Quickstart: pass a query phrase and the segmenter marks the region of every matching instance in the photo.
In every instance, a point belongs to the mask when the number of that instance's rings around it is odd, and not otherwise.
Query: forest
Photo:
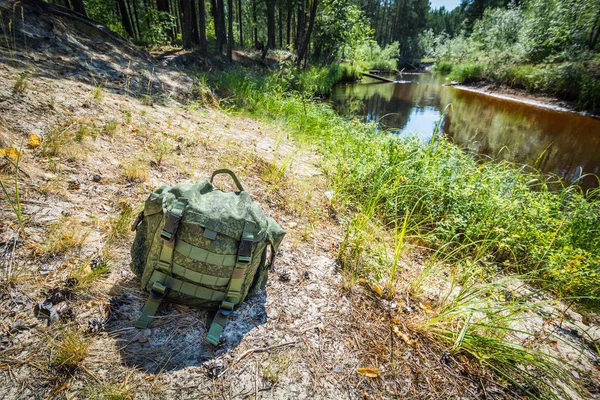
[[[598,111],[600,106],[600,2],[577,0],[465,0],[455,9],[435,8],[426,0],[0,0],[0,398],[114,399],[281,398],[318,399],[589,399],[600,394],[600,146]],[[281,245],[254,258],[253,294],[222,303],[231,316],[217,339],[208,340],[216,310],[164,299],[146,327],[135,327],[155,294],[224,294],[241,281],[228,268],[238,264],[252,224],[239,220],[240,235],[203,228],[202,235],[191,234],[182,212],[195,197],[178,202],[179,218],[155,194],[166,186],[214,180],[215,191],[241,197],[243,191],[286,232]],[[143,259],[136,229],[157,240],[147,251],[142,279],[130,265]],[[164,283],[149,280],[146,266],[164,268]],[[147,257],[160,248],[161,258],[156,264]],[[394,77],[382,84],[372,77]]]
[[[465,84],[485,80],[529,91],[546,93],[573,102],[578,109],[598,112],[600,105],[600,44],[600,3],[581,0],[463,0],[459,6],[451,10],[431,8],[427,0],[264,0],[115,0],[64,0],[63,4],[83,15],[107,25],[113,30],[130,38],[137,44],[153,48],[164,46],[180,46],[197,49],[202,56],[224,54],[231,60],[233,49],[257,49],[264,52],[279,50],[293,51],[297,65],[328,65],[334,62],[345,62],[361,69],[396,69],[413,66],[423,59],[436,61],[438,72],[451,74],[451,79]],[[348,74],[350,78],[357,76],[355,71]]]

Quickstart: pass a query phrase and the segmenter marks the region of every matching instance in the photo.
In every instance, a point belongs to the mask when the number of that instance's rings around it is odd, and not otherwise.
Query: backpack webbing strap
[[[175,248],[175,251],[181,255],[190,259],[196,261],[218,266],[231,267],[235,266],[237,259],[237,254],[222,254],[210,252],[210,251],[200,247],[194,246],[178,238]]]
[[[163,244],[159,258],[159,263],[166,266],[170,269],[172,266],[176,234],[179,224],[183,216],[183,213],[189,200],[183,197],[176,201],[172,208],[168,211],[166,220],[160,236],[163,240]],[[149,280],[150,294],[139,318],[135,323],[135,327],[140,328],[146,328],[154,315],[170,287],[166,284],[164,279],[151,279],[158,273],[168,277],[161,272],[155,270]]]
[[[156,280],[152,285],[150,292],[150,296],[146,302],[141,314],[135,324],[135,328],[145,329],[151,321],[152,318],[156,312],[166,293],[166,287]]]
[[[246,222],[238,250],[237,261],[230,280],[225,300],[223,300],[212,322],[207,336],[207,340],[214,345],[218,344],[222,333],[228,318],[235,306],[241,302],[242,298],[242,288],[244,281],[247,266],[251,264],[252,260],[252,253],[255,235],[256,225],[250,222]]]
[[[226,276],[226,278],[202,273],[189,269],[174,262],[172,265],[171,271],[174,276],[177,276],[204,286],[223,286],[228,285],[231,278]]]
[[[149,281],[153,289],[157,282],[167,288],[167,289],[200,299],[211,301],[223,301],[226,297],[226,293],[224,292],[212,289],[196,284],[180,280],[167,275],[159,270],[154,270]]]

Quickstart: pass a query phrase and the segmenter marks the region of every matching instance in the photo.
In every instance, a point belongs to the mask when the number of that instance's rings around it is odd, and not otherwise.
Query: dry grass
[[[274,384],[279,382],[281,375],[286,375],[287,372],[293,360],[292,356],[285,350],[281,350],[276,352],[270,353],[266,361],[266,365],[264,365],[263,373],[262,374],[265,379]]]
[[[44,253],[53,254],[62,254],[72,250],[77,250],[81,248],[89,234],[90,230],[82,224],[80,219],[73,217],[64,217],[50,224],[48,234],[47,232],[46,241],[40,246],[39,250]]]
[[[493,394],[495,399],[512,398],[512,394],[495,383],[494,377],[463,357],[454,357],[434,341],[431,341],[411,325],[411,313],[396,317],[395,312],[368,289],[357,286],[350,293],[354,307],[348,331],[355,345],[356,355],[362,363],[361,367],[376,369],[378,377],[372,378],[356,373],[349,379],[373,398],[433,398],[438,399],[461,398],[481,398],[484,389]]]
[[[117,239],[127,238],[132,234],[131,230],[131,226],[133,222],[134,216],[137,214],[129,203],[123,201],[118,204],[117,208],[119,211],[119,215],[111,219],[110,224],[110,230],[109,241]]]
[[[86,399],[95,400],[131,400],[134,398],[133,394],[131,390],[127,385],[123,384],[108,384],[104,383],[88,388],[87,388],[82,391],[85,395]]]
[[[71,327],[63,327],[60,331],[58,339],[51,339],[51,364],[56,367],[70,371],[74,370],[81,365],[83,361],[89,353],[89,341],[78,331]]]
[[[144,161],[137,160],[133,160],[121,164],[121,168],[122,174],[127,182],[142,182],[146,181],[149,177],[149,171],[148,167]]]

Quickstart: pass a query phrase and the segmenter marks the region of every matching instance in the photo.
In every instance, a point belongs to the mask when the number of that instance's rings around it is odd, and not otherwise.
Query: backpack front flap
[[[136,326],[146,327],[162,298],[167,298],[184,304],[219,309],[227,314],[248,295],[258,270],[262,278],[265,267],[267,243],[273,243],[273,229],[260,208],[245,191],[227,193],[214,189],[210,182],[202,182],[194,185],[186,184],[173,187],[164,186],[150,195],[145,204],[143,221],[139,224],[132,251],[132,269],[138,274],[142,270],[142,286],[150,292],[150,298]],[[218,343],[219,328],[210,328],[209,341]]]
[[[142,280],[143,287],[150,291],[156,281],[161,282],[167,278],[172,287],[167,293],[166,297],[179,303],[216,309],[225,297],[235,268],[238,263],[238,254],[243,235],[251,244],[250,253],[243,269],[244,274],[235,278],[237,283],[241,283],[239,298],[236,305],[243,301],[260,263],[260,257],[266,246],[266,233],[267,223],[263,213],[246,192],[236,193],[214,190],[208,181],[193,185],[182,185],[163,190],[162,201],[163,216],[158,229],[153,229],[154,236],[150,247]],[[164,239],[170,234],[174,234],[171,241]],[[176,224],[168,221],[180,219]],[[167,232],[175,227],[175,232]]]

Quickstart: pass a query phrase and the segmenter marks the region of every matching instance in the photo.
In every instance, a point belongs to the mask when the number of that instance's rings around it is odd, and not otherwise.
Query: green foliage
[[[85,0],[84,4],[89,18],[102,23],[108,27],[112,31],[122,35],[127,35],[115,11],[114,5],[110,2],[105,0]]]
[[[337,199],[348,207],[358,209],[360,205],[371,204],[376,197],[372,215],[376,216],[385,224],[396,224],[404,215],[404,210],[411,210],[411,220],[419,221],[419,235],[433,246],[461,246],[482,241],[489,243],[485,250],[491,265],[531,273],[537,278],[550,280],[562,284],[552,286],[563,294],[577,297],[598,296],[600,289],[600,220],[595,216],[600,215],[600,192],[585,194],[570,186],[556,192],[549,190],[546,178],[535,172],[527,172],[509,163],[480,162],[443,138],[428,146],[423,146],[419,140],[381,134],[375,126],[359,124],[340,118],[328,105],[309,102],[304,97],[287,92],[278,75],[255,76],[237,71],[224,73],[216,78],[215,84],[230,95],[224,102],[243,108],[255,116],[282,121],[300,137],[312,143],[318,143],[332,161],[330,173]]]
[[[482,19],[475,22],[472,35],[473,40],[480,46],[483,51],[503,51],[508,49],[515,45],[518,41],[523,18],[520,8],[516,7],[511,7],[508,9],[494,8],[486,10]]]
[[[446,61],[441,61],[434,65],[434,71],[445,75],[449,74],[452,70],[454,65],[450,62]]]
[[[357,49],[355,53],[355,60],[357,64],[361,69],[366,70],[374,69],[388,71],[392,71],[397,69],[397,61],[400,51],[398,42],[391,43],[382,49],[373,39],[362,43]]]
[[[550,57],[554,60],[561,59],[570,59],[576,54],[586,50],[589,31],[593,23],[593,19],[600,8],[600,3],[586,0],[530,0],[527,4],[524,21],[520,35],[520,39],[525,49],[527,61],[534,62],[540,62]]]
[[[583,0],[530,0],[521,8],[511,6],[507,9],[499,8],[486,10],[481,19],[474,22],[471,37],[463,33],[451,39],[443,33],[436,36],[431,30],[421,34],[421,41],[426,50],[426,54],[440,61],[455,62],[451,77],[461,82],[469,82],[485,79],[534,92],[543,92],[574,102],[579,109],[600,113],[600,95],[597,90],[600,85],[600,60],[596,55],[598,49],[590,50],[595,19],[600,11],[600,4]],[[448,66],[438,65],[437,70],[448,74]]]
[[[320,10],[317,21],[319,28],[315,33],[314,41],[316,58],[322,58],[330,62],[339,57],[343,58],[348,57],[352,58],[355,50],[359,45],[370,37],[372,33],[368,25],[364,12],[360,10],[353,0],[323,0],[320,5]]]
[[[29,71],[23,71],[17,75],[17,78],[15,82],[14,87],[15,90],[20,93],[24,93],[28,86],[27,78],[29,74]]]
[[[466,64],[459,64],[453,67],[450,75],[450,79],[455,80],[462,83],[469,83],[481,80],[483,76],[483,65],[476,63],[470,63]]]

